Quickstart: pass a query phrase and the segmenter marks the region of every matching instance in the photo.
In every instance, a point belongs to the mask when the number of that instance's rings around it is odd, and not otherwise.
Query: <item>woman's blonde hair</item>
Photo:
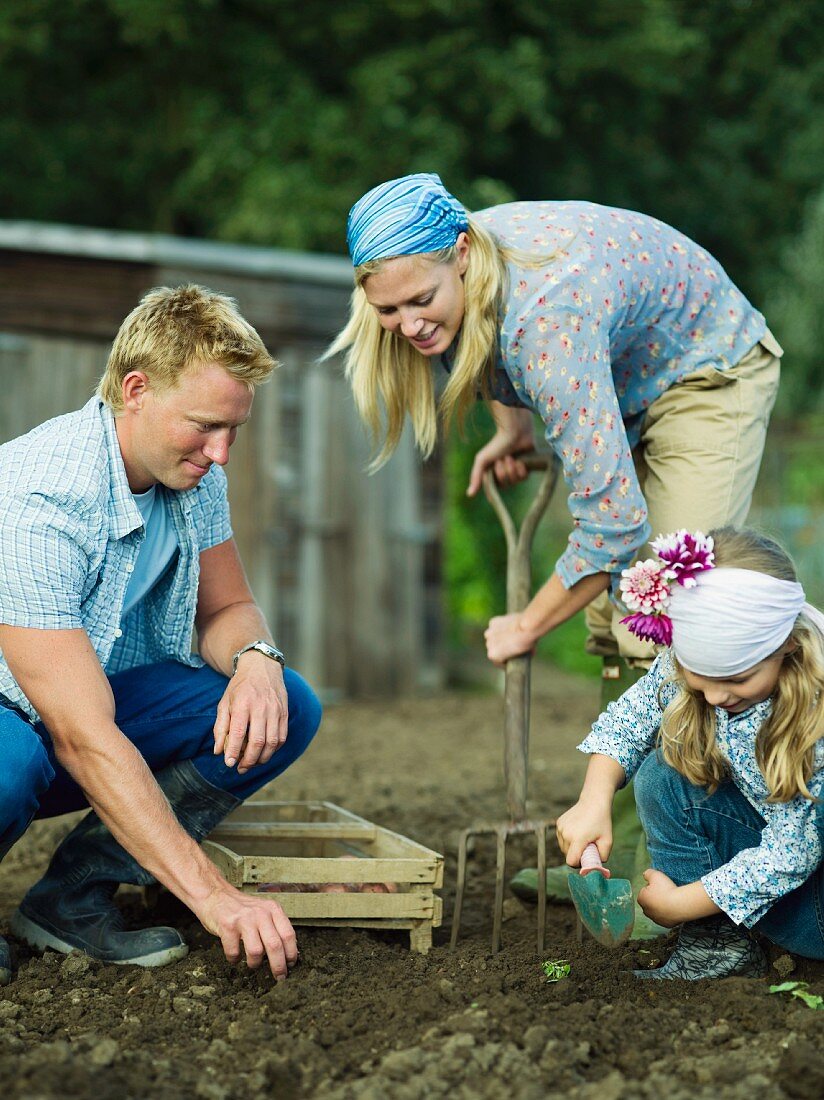
[[[812,799],[807,785],[813,773],[815,743],[824,735],[824,638],[815,624],[802,612],[798,617],[789,636],[777,653],[785,650],[769,716],[756,735],[756,760],[770,790],[769,802],[787,802],[799,794]],[[658,740],[666,762],[697,786],[704,786],[712,794],[730,773],[716,742],[715,712],[700,693],[691,691],[673,654],[676,671],[674,679],[681,689],[664,711]],[[776,541],[754,530],[725,527],[710,532],[714,540],[715,564],[760,572],[792,583],[798,579],[791,558]]]
[[[115,414],[124,410],[122,383],[128,373],[135,370],[143,371],[158,390],[168,389],[175,385],[183,373],[196,363],[218,363],[231,375],[251,388],[265,381],[276,365],[255,329],[241,316],[235,300],[197,285],[188,285],[175,288],[157,287],[148,292],[122,323],[112,346],[105,371],[98,384],[97,393]]]
[[[411,421],[416,443],[424,457],[430,456],[437,440],[438,415],[446,427],[455,415],[460,424],[479,393],[486,397],[497,356],[500,306],[507,282],[506,262],[517,262],[524,266],[539,266],[553,257],[540,257],[506,248],[472,216],[468,216],[469,251],[464,280],[465,311],[455,359],[437,409],[430,360],[414,348],[407,340],[384,329],[364,292],[365,279],[379,271],[387,259],[369,261],[355,269],[355,288],[351,300],[349,321],[322,358],[345,352],[345,368],[357,408],[368,428],[377,452],[369,468],[375,470],[387,461],[399,443],[407,413]],[[433,264],[457,263],[457,245],[420,256]]]

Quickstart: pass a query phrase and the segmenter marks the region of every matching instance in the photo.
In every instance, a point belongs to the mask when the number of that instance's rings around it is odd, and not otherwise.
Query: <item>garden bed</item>
[[[644,950],[663,955],[666,940],[609,952],[591,940],[577,944],[572,910],[562,906],[549,907],[546,958],[568,960],[569,977],[548,985],[535,951],[534,910],[508,901],[502,953],[490,952],[494,852],[479,844],[471,861],[462,937],[454,954],[447,951],[458,830],[479,818],[498,818],[502,810],[500,700],[494,695],[452,693],[417,701],[347,704],[330,708],[311,752],[265,795],[280,800],[326,799],[447,856],[443,923],[427,956],[409,952],[408,932],[300,927],[301,962],[287,982],[275,984],[268,974],[228,966],[218,946],[171,897],[162,894],[154,914],[143,913],[137,893],[123,899],[131,918],[179,924],[193,948],[185,961],[159,970],[105,967],[78,956],[34,956],[15,943],[20,973],[0,994],[0,1084],[9,1099],[191,1097],[206,1100],[313,1097],[322,1100],[413,1100],[428,1097],[609,1100],[666,1096],[672,1100],[817,1098],[824,1094],[821,1048],[824,1015],[787,994],[769,994],[769,984],[789,977],[809,982],[809,991],[824,994],[824,964],[804,963],[772,952],[777,968],[764,980],[637,984],[630,972]],[[575,796],[583,762],[573,748],[595,713],[592,682],[551,675],[534,690],[530,809],[558,813]],[[4,861],[0,875],[0,928],[70,822],[37,823]]]

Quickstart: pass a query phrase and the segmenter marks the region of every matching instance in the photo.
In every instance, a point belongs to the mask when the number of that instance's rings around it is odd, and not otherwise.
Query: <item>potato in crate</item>
[[[249,801],[228,816],[203,842],[204,851],[233,885],[247,892],[277,892],[277,899],[294,924],[409,930],[411,949],[425,954],[432,945],[432,929],[441,924],[442,900],[435,892],[443,883],[443,856],[413,841],[325,801],[287,802]]]

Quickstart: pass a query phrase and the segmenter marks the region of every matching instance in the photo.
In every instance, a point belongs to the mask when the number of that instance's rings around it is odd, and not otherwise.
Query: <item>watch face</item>
[[[282,652],[274,646],[264,641],[259,641],[246,646],[233,657],[233,675],[237,668],[238,660],[243,653],[253,650],[263,653],[267,657],[276,661],[285,667],[285,658]]]
[[[266,642],[257,642],[252,648],[256,649],[269,657],[282,663],[284,662],[284,656],[280,650]]]

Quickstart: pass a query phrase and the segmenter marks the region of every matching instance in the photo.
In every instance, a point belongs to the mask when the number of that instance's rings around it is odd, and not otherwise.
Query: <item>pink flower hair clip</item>
[[[625,605],[633,613],[620,620],[633,633],[641,639],[668,646],[672,644],[672,621],[665,610],[669,603],[671,586],[675,582],[687,588],[696,587],[696,574],[714,568],[713,539],[700,532],[691,533],[684,529],[672,534],[658,537],[651,545],[658,559],[647,559],[622,572],[620,588]]]

